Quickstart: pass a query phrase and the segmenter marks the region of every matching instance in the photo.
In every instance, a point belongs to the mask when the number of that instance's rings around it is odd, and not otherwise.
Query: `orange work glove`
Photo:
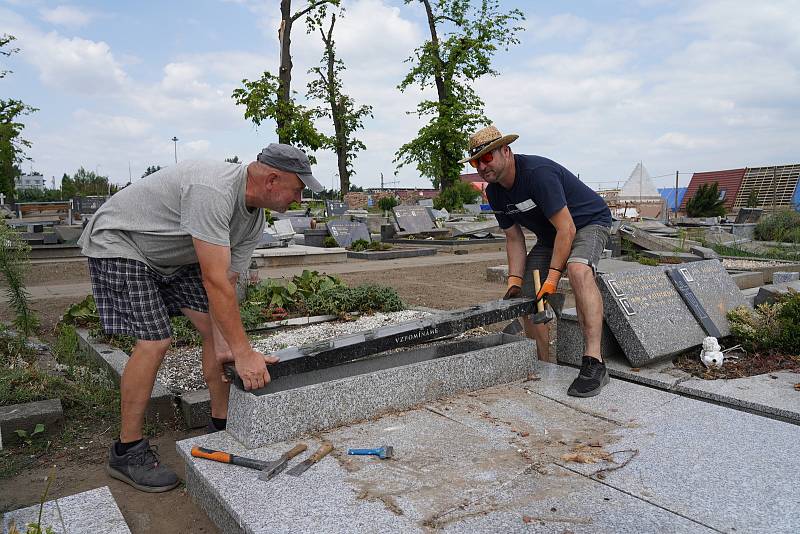
[[[536,296],[536,300],[539,301],[547,295],[557,292],[558,284],[561,277],[562,271],[558,269],[550,267],[548,273],[547,277]]]
[[[523,278],[519,276],[513,275],[508,275],[508,287],[507,291],[503,297],[503,301],[504,300],[521,297],[522,289]]]

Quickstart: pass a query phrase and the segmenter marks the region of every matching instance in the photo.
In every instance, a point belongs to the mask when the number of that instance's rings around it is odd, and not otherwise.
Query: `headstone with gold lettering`
[[[712,322],[722,336],[730,335],[730,330],[726,315],[728,311],[740,305],[747,305],[746,301],[736,284],[717,259],[683,264],[642,268],[629,271],[601,274],[598,279],[601,294],[603,298],[605,320],[632,366],[638,367],[657,360],[673,356],[691,347],[699,345],[708,334],[697,317],[703,316],[707,326]],[[680,276],[680,284],[674,283],[667,274],[671,270],[675,271],[674,276]],[[684,294],[678,292],[682,287]]]

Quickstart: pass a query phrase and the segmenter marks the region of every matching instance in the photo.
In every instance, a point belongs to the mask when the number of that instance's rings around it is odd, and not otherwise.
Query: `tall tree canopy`
[[[4,194],[8,202],[14,202],[15,184],[15,178],[21,175],[19,165],[26,159],[25,150],[30,147],[31,143],[20,136],[25,125],[20,122],[20,118],[38,110],[21,101],[14,99],[0,99],[0,193]],[[2,34],[0,38],[0,56],[9,57],[20,50],[9,46],[15,39],[13,35]],[[10,74],[10,70],[0,68],[0,80]]]
[[[309,33],[326,13],[326,9],[329,5],[338,6],[341,0],[311,0],[299,11],[292,13],[290,0],[280,0],[281,24],[278,33],[280,45],[280,65],[277,77],[266,69],[260,79],[252,81],[246,79],[242,80],[243,87],[234,90],[232,96],[236,103],[245,106],[245,118],[252,120],[256,126],[267,120],[274,120],[279,142],[313,150],[317,150],[325,145],[326,137],[317,131],[313,123],[315,112],[296,102],[294,96],[296,92],[291,89],[292,70],[291,47],[291,30],[296,21],[307,16]]]
[[[443,189],[458,180],[462,167],[458,162],[467,148],[469,135],[477,127],[488,123],[483,114],[484,104],[471,85],[483,75],[497,75],[490,62],[498,49],[507,50],[509,46],[519,43],[517,35],[522,28],[516,24],[525,18],[523,12],[517,9],[502,13],[499,0],[482,0],[473,7],[471,0],[405,0],[405,4],[422,4],[426,13],[431,38],[415,50],[415,55],[406,60],[414,66],[398,86],[402,92],[414,84],[423,89],[436,87],[437,100],[424,100],[418,104],[416,111],[409,112],[430,121],[419,130],[416,138],[400,147],[394,158],[399,167],[413,163],[421,174],[430,178],[434,186]]]
[[[63,197],[68,198],[79,196],[102,196],[115,193],[120,189],[117,185],[109,183],[109,177],[100,175],[93,171],[80,167],[72,177],[65,173],[62,178],[61,188]]]
[[[319,111],[319,115],[331,118],[334,126],[334,136],[327,138],[326,147],[334,150],[337,156],[341,196],[345,195],[350,189],[350,178],[354,173],[352,167],[356,152],[367,149],[364,143],[354,137],[355,131],[363,127],[362,118],[372,115],[372,107],[367,105],[356,106],[354,99],[343,93],[341,74],[345,69],[343,61],[336,56],[333,32],[336,21],[336,15],[332,14],[327,33],[322,26],[318,27],[324,46],[324,51],[320,66],[309,70],[317,77],[308,84],[308,96],[326,102],[327,106]]]

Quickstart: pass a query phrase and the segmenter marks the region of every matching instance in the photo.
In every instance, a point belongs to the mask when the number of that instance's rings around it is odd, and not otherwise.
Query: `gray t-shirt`
[[[161,170],[133,183],[111,197],[93,216],[78,242],[85,256],[99,258],[121,257],[142,261],[160,273],[170,275],[182,266],[198,262],[192,238],[218,245],[227,246],[231,248],[231,270],[240,273],[246,273],[253,252],[262,236],[264,225],[263,209],[248,210],[245,203],[247,165],[193,159]]]

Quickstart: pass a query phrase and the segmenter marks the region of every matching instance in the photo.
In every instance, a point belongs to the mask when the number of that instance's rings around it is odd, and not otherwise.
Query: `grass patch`
[[[39,436],[28,444],[17,445],[1,452],[0,478],[12,476],[33,464],[53,445],[66,446],[101,428],[111,430],[116,434],[119,426],[119,391],[104,369],[99,368],[78,349],[78,339],[74,327],[63,324],[59,329],[57,338],[50,349],[57,362],[53,369],[41,369],[37,363],[37,354],[6,332],[0,332],[0,405],[10,405],[55,398],[61,398],[66,423],[61,435],[51,438],[52,442]]]

